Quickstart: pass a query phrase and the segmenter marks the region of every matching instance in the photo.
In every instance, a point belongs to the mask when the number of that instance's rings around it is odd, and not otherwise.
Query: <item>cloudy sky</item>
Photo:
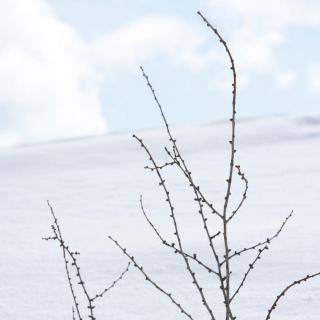
[[[320,85],[320,2],[316,0],[197,0],[157,0],[0,0],[0,145],[4,146],[122,131],[129,132],[143,128],[159,127],[161,123],[156,109],[139,71],[139,64],[144,66],[155,87],[172,124],[204,123],[228,118],[230,111],[231,76],[227,59],[221,47],[196,14],[200,9],[225,37],[234,55],[239,77],[239,96],[238,117],[251,117],[267,115],[319,115]]]

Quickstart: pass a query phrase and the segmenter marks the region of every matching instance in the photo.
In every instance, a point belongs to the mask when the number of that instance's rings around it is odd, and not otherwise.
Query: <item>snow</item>
[[[60,248],[56,243],[41,241],[42,236],[50,235],[51,217],[46,202],[47,198],[56,212],[66,240],[72,248],[81,252],[80,265],[89,290],[93,294],[102,289],[121,273],[128,261],[106,236],[110,234],[118,239],[156,281],[175,296],[196,319],[209,319],[185,270],[182,259],[160,244],[140,212],[139,195],[143,194],[146,209],[159,230],[171,242],[173,229],[156,176],[142,168],[148,163],[148,158],[130,134],[117,134],[91,138],[1,149],[0,154],[0,232],[2,241],[0,247],[0,319],[44,320],[71,319],[72,301],[67,282]],[[262,240],[275,232],[293,208],[294,214],[285,229],[258,263],[234,303],[234,313],[242,320],[264,319],[268,308],[278,293],[291,281],[320,269],[319,251],[320,203],[319,191],[320,169],[320,117],[299,117],[276,116],[256,119],[245,119],[238,122],[236,163],[240,164],[249,180],[248,199],[230,227],[231,237],[231,248],[235,250]],[[222,208],[228,167],[228,155],[229,123],[221,122],[198,126],[173,128],[174,133],[197,182],[217,207]],[[122,281],[97,304],[97,319],[185,319],[171,303],[148,283],[138,271],[132,268]],[[188,251],[195,252],[207,262],[212,264],[191,191],[179,171],[169,167],[165,174],[175,205],[183,239]],[[292,290],[274,314],[274,319],[319,319],[320,279],[315,279]],[[167,159],[162,147],[169,144],[163,129],[138,132],[162,164]],[[221,320],[221,295],[216,289],[216,278],[195,268],[213,309]],[[254,256],[248,254],[233,260],[233,289],[240,280]],[[236,177],[232,206],[240,200],[243,187]],[[209,223],[216,230],[216,219]]]

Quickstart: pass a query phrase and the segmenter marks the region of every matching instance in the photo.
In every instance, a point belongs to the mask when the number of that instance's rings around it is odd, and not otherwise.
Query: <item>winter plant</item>
[[[174,242],[168,241],[151,220],[145,209],[142,196],[140,198],[140,205],[143,216],[161,243],[170,249],[179,257],[186,268],[195,291],[194,296],[198,296],[210,320],[218,320],[216,311],[211,300],[206,293],[199,281],[199,274],[195,272],[195,265],[201,266],[199,270],[210,274],[218,280],[217,290],[221,293],[222,301],[222,307],[225,312],[225,320],[235,320],[236,316],[233,310],[233,306],[239,293],[243,289],[250,274],[265,252],[269,249],[269,245],[283,230],[288,221],[292,216],[292,212],[286,217],[276,232],[265,240],[235,251],[231,249],[229,226],[241,208],[247,197],[248,181],[240,166],[235,164],[236,144],[236,113],[237,77],[234,59],[225,40],[219,33],[200,12],[197,13],[218,39],[225,50],[229,60],[232,73],[232,103],[230,148],[230,158],[223,206],[221,210],[214,205],[196,182],[175,138],[172,133],[164,112],[149,78],[141,66],[141,70],[161,115],[171,147],[164,148],[168,161],[163,164],[159,164],[148,147],[140,137],[133,135],[134,139],[139,143],[148,157],[150,164],[145,167],[157,176],[159,185],[163,192],[168,209],[173,229]],[[60,226],[52,208],[48,202],[53,219],[52,229],[53,235],[43,239],[57,241],[62,250],[66,273],[74,304],[73,309],[73,319],[84,319],[74,288],[75,281],[80,287],[87,302],[86,306],[89,311],[88,318],[92,320],[96,319],[94,315],[95,302],[117,284],[128,270],[130,262],[154,288],[161,292],[183,315],[191,320],[195,320],[187,308],[173,296],[169,290],[164,288],[148,274],[143,267],[127,249],[111,236],[108,236],[130,261],[127,267],[115,281],[108,287],[104,288],[101,292],[94,295],[89,294],[81,273],[77,258],[79,253],[70,249],[63,239]],[[175,167],[184,177],[187,185],[191,188],[197,207],[197,213],[201,221],[204,234],[207,240],[207,245],[211,253],[211,264],[206,263],[195,253],[186,252],[180,229],[180,224],[176,214],[174,203],[164,176],[163,172],[168,166]],[[254,259],[250,262],[239,283],[234,283],[231,275],[233,267],[231,263],[236,264],[236,258],[250,252],[255,252]],[[265,320],[269,320],[283,297],[294,287],[312,278],[319,276],[320,271],[303,277],[292,282],[279,293],[266,313]],[[235,208],[230,208],[230,198],[234,179],[237,175],[243,181],[244,189],[241,199]],[[214,232],[211,230],[218,225],[212,225],[208,218],[208,210],[211,216],[215,217],[219,223],[219,230]],[[223,248],[222,254],[217,248]],[[219,302],[214,300],[215,307]]]
[[[217,29],[212,26],[202,13],[197,13],[218,39],[225,50],[229,60],[232,73],[232,114],[230,120],[231,124],[230,153],[230,158],[225,195],[221,211],[209,200],[195,180],[187,163],[178,146],[177,141],[172,133],[162,107],[149,78],[141,66],[141,70],[161,115],[171,146],[164,149],[169,160],[163,164],[159,164],[148,147],[140,137],[133,135],[134,139],[139,143],[150,161],[150,165],[145,167],[156,175],[165,198],[173,228],[174,243],[165,239],[159,230],[151,220],[144,207],[142,195],[140,199],[141,211],[149,225],[162,244],[174,251],[184,264],[192,282],[193,287],[210,319],[217,320],[217,315],[211,301],[200,283],[198,274],[194,270],[194,263],[200,265],[203,272],[208,272],[220,282],[217,288],[221,293],[226,320],[235,320],[236,316],[233,311],[233,306],[239,293],[244,286],[249,275],[253,270],[256,264],[261,258],[265,251],[269,249],[269,244],[281,233],[291,216],[292,212],[287,216],[276,233],[265,240],[235,251],[231,251],[229,225],[241,208],[247,197],[248,181],[239,165],[235,165],[236,143],[235,138],[236,120],[237,74],[233,57],[226,42]],[[162,171],[169,166],[173,166],[182,173],[193,192],[194,200],[197,204],[198,215],[202,222],[203,231],[207,239],[207,243],[212,255],[212,261],[209,265],[199,258],[198,254],[186,252],[180,230],[180,225],[176,213],[173,200]],[[110,235],[109,237],[114,243],[141,273],[149,283],[169,299],[185,317],[191,320],[195,319],[184,305],[177,300],[168,290],[164,288],[147,273],[143,267],[129,251]],[[236,263],[236,257],[253,251],[257,252],[254,258],[249,264],[239,283],[234,283],[231,276],[232,270],[231,262]],[[269,320],[280,301],[290,289],[310,279],[320,275],[320,271],[294,281],[278,294],[273,303],[268,310],[265,319]],[[230,208],[230,195],[236,173],[243,182],[244,190],[241,199],[235,209]],[[220,223],[220,231],[212,233],[212,228],[205,210],[209,210],[211,215],[215,216]],[[223,254],[219,253],[217,249],[219,240],[223,248]],[[214,303],[215,307],[218,301]]]

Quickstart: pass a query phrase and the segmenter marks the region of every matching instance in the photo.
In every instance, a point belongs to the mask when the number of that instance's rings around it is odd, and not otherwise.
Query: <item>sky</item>
[[[162,125],[157,109],[138,66],[143,65],[152,82],[169,120],[172,125],[185,125],[209,123],[229,118],[231,98],[231,74],[228,60],[222,47],[196,13],[199,9],[220,32],[228,43],[235,60],[238,76],[238,97],[237,114],[239,118],[258,117],[272,115],[319,115],[320,89],[320,2],[316,0],[262,0],[258,1],[240,0],[177,0],[173,1],[127,0],[0,0],[0,147],[111,133],[128,132],[149,128],[157,128]]]

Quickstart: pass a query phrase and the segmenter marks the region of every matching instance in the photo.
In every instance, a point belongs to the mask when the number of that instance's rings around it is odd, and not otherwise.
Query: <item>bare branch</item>
[[[59,242],[62,249],[63,254],[63,258],[65,266],[66,273],[70,289],[76,310],[79,320],[83,319],[80,312],[79,305],[73,286],[72,280],[69,268],[69,262],[67,258],[68,253],[64,244],[62,237],[61,231],[59,226],[58,221],[54,213],[52,206],[50,204],[48,200],[47,203],[48,207],[49,205],[50,211],[54,221],[54,225],[51,226],[54,236],[52,237],[43,238],[43,240],[56,240]]]
[[[157,97],[154,89],[149,79],[149,76],[146,75],[143,68],[140,67],[144,78],[146,79],[148,87],[149,87],[157,104],[159,109],[166,128],[169,139],[173,146],[173,156],[167,148],[164,148],[174,163],[176,163],[181,170],[188,181],[191,188],[192,188],[195,195],[195,199],[194,200],[198,202],[199,208],[199,213],[202,219],[203,224],[209,243],[209,245],[213,253],[218,269],[218,274],[220,281],[220,285],[224,296],[224,300],[227,301],[227,297],[225,293],[224,280],[221,269],[219,258],[212,241],[220,233],[216,233],[213,237],[210,233],[207,223],[207,219],[204,215],[203,208],[203,202],[211,209],[212,213],[218,215],[221,219],[222,216],[213,206],[206,198],[200,190],[200,187],[195,184],[192,178],[191,173],[186,164],[183,157],[180,152],[176,142],[172,135],[166,118],[161,105]],[[207,307],[207,309],[211,315],[210,308]],[[205,300],[201,292],[202,299]],[[156,165],[153,166],[156,168]],[[198,287],[197,282],[196,285]]]
[[[66,272],[69,285],[73,299],[77,315],[79,320],[83,320],[81,315],[78,301],[74,290],[73,283],[69,267],[70,262],[67,260],[71,258],[71,265],[75,270],[75,275],[78,280],[77,284],[81,287],[86,299],[88,304],[87,307],[89,310],[88,319],[95,320],[94,311],[95,307],[93,303],[96,299],[101,297],[118,283],[129,270],[129,263],[126,268],[116,280],[112,282],[110,286],[106,288],[100,293],[96,295],[92,299],[89,294],[87,288],[80,271],[80,267],[77,260],[77,257],[80,253],[76,251],[72,251],[69,247],[65,242],[63,238],[60,226],[56,217],[53,209],[48,200],[47,201],[54,223],[51,227],[53,232],[53,236],[42,238],[47,241],[52,240],[57,241],[62,249]],[[74,316],[74,308],[73,310],[73,318]]]
[[[234,217],[241,207],[246,199],[247,195],[248,187],[248,180],[245,176],[243,172],[241,171],[240,166],[241,165],[237,165],[235,166],[238,172],[238,174],[245,183],[245,188],[244,192],[242,196],[242,198],[236,209],[232,212],[232,215],[227,219],[227,223],[228,222]]]
[[[142,67],[140,67],[144,78],[146,79],[148,87],[149,87],[157,104],[159,109],[166,128],[169,139],[173,146],[173,156],[167,148],[164,148],[174,163],[176,163],[181,170],[188,181],[190,186],[195,194],[195,198],[194,200],[198,202],[199,207],[198,211],[201,217],[206,234],[218,268],[218,274],[219,276],[221,289],[223,293],[225,302],[227,300],[226,297],[224,285],[224,278],[222,274],[220,265],[219,258],[213,244],[213,240],[215,236],[219,235],[219,232],[213,236],[210,233],[207,222],[207,218],[204,216],[203,207],[203,202],[211,209],[212,213],[218,215],[221,219],[222,217],[209,201],[208,202],[206,198],[200,190],[200,187],[195,184],[192,178],[191,173],[186,164],[183,157],[180,152],[176,142],[172,135],[166,118],[162,108],[156,95],[154,88],[149,80],[149,76],[147,76]],[[212,316],[212,312],[206,302],[201,290],[200,293],[203,301],[210,315]],[[196,281],[192,281],[198,289],[201,289]],[[192,271],[188,271],[192,276]],[[154,165],[155,170],[157,165]]]
[[[266,246],[261,249],[260,248],[258,254],[255,258],[252,263],[249,264],[249,268],[248,269],[244,275],[244,276],[240,284],[230,299],[230,303],[232,302],[235,297],[240,291],[244,284],[250,272],[254,269],[254,265],[255,265],[257,261],[261,259],[262,252],[269,249],[268,246]]]
[[[220,259],[214,246],[213,241],[214,238],[220,235],[220,231],[213,235],[210,234],[207,223],[207,219],[204,215],[203,208],[203,202],[205,201],[203,197],[201,197],[200,190],[200,186],[195,186],[191,178],[191,173],[186,169],[186,166],[182,167],[179,161],[172,155],[168,149],[165,149],[168,155],[175,161],[179,168],[183,171],[189,182],[191,187],[192,187],[195,194],[195,198],[194,200],[198,202],[199,206],[199,213],[202,219],[204,229],[207,237],[209,241],[209,246],[212,252],[218,269],[217,273],[219,277],[220,283],[220,288],[224,298],[225,304],[227,300],[226,290],[224,282],[226,279],[222,272],[221,266]],[[181,155],[179,159],[182,159],[182,163],[185,163]],[[232,318],[231,310],[228,311]],[[220,214],[216,212],[219,216]]]
[[[170,217],[172,220],[174,228],[174,236],[176,237],[181,255],[185,263],[187,269],[192,279],[193,284],[197,290],[201,298],[201,300],[205,308],[208,312],[212,320],[216,320],[211,309],[203,292],[203,288],[200,286],[195,273],[191,267],[187,256],[183,254],[184,252],[178,226],[175,215],[174,207],[171,198],[170,194],[166,186],[165,180],[164,180],[160,171],[157,167],[155,160],[147,147],[144,143],[142,139],[138,138],[135,134],[133,136],[136,140],[140,142],[141,147],[145,150],[149,157],[149,159],[152,163],[154,167],[160,182],[159,181],[159,186],[163,188],[170,211]]]
[[[172,143],[173,155],[172,159],[175,164],[178,157],[182,163],[182,166],[178,166],[183,172],[188,179],[190,183],[190,186],[196,187],[196,185],[193,181],[192,177],[191,176],[191,172],[187,167],[185,162],[180,152],[176,142],[177,141],[173,136],[170,129],[168,122],[164,113],[161,105],[158,99],[154,89],[149,79],[149,76],[147,76],[142,66],[140,66],[141,71],[143,76],[146,80],[147,81],[147,85],[150,89],[158,107],[160,111],[161,116],[165,125],[169,140]],[[213,204],[208,201],[207,200],[203,194],[198,189],[198,193],[202,196],[203,202],[207,204],[214,214],[221,216],[218,212],[213,206]],[[167,152],[167,148],[165,148],[166,150]]]
[[[309,280],[318,276],[320,276],[320,272],[315,273],[310,275],[308,275],[298,280],[294,281],[285,288],[276,298],[272,305],[268,311],[267,315],[265,320],[267,320],[271,319],[271,315],[273,311],[277,308],[279,300],[283,297],[284,297],[287,292],[293,287]]]
[[[157,169],[161,170],[165,168],[166,167],[174,165],[176,163],[173,161],[171,162],[166,162],[165,164],[158,166],[157,165]],[[150,170],[150,171],[154,171],[156,168],[154,167],[146,166],[143,168]]]
[[[231,189],[233,176],[234,164],[234,160],[236,151],[235,146],[235,128],[236,102],[237,82],[237,78],[234,60],[226,42],[222,37],[216,28],[213,27],[200,11],[198,11],[198,14],[206,24],[214,33],[218,38],[221,44],[222,44],[226,51],[230,61],[232,74],[233,78],[232,88],[232,117],[230,118],[231,124],[231,140],[229,141],[231,149],[230,155],[229,174],[227,180],[227,189],[223,209],[223,232],[226,262],[225,264],[226,282],[226,297],[227,295],[226,304],[227,308],[226,315],[226,320],[229,320],[230,316],[232,318],[229,307],[230,301],[230,277],[229,254],[229,249],[227,231],[227,210],[231,193]]]
[[[236,251],[228,257],[231,259],[235,257],[235,256],[239,256],[243,253],[247,252],[251,250],[255,250],[255,249],[267,244],[270,244],[274,239],[278,237],[283,230],[288,221],[292,216],[293,215],[293,211],[291,211],[291,212],[285,219],[278,230],[277,231],[272,237],[268,237],[265,241],[261,242],[259,242],[256,244],[250,247],[247,247],[237,251]],[[225,260],[221,262],[222,264],[225,263]]]
[[[191,255],[176,248],[174,243],[170,243],[162,237],[158,230],[153,223],[152,223],[145,210],[142,199],[142,194],[140,197],[140,206],[143,214],[148,223],[153,230],[161,241],[162,244],[173,249],[175,253],[180,253],[178,254],[184,255],[193,260],[206,269],[209,273],[214,273],[212,274],[218,275],[218,273],[198,259],[196,254]]]
[[[171,293],[169,293],[163,289],[154,281],[150,278],[144,270],[143,267],[138,264],[135,259],[134,256],[130,256],[126,249],[121,246],[118,242],[110,236],[108,236],[109,239],[114,242],[115,245],[122,251],[124,255],[126,255],[133,264],[144,276],[146,281],[147,281],[152,284],[155,288],[168,297],[170,300],[180,311],[182,313],[191,320],[193,320],[193,318],[181,305],[181,304],[174,299]]]
[[[107,293],[110,289],[114,288],[117,283],[122,280],[124,276],[129,270],[130,266],[130,261],[127,265],[126,269],[122,272],[118,278],[112,282],[112,284],[105,288],[101,293],[97,294],[96,295],[92,300],[93,301],[97,299],[98,298],[102,298],[106,292]]]

